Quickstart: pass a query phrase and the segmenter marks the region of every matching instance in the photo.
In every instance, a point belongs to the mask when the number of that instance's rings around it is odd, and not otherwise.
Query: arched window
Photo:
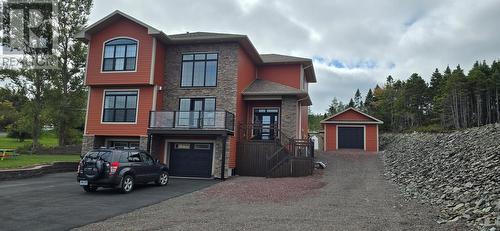
[[[103,64],[102,71],[134,71],[136,68],[137,45],[137,41],[130,39],[120,38],[109,41],[105,43],[104,51]]]

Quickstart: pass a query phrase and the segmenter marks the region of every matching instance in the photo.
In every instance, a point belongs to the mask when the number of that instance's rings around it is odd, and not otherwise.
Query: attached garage
[[[205,177],[207,178],[212,176],[213,148],[213,143],[171,143],[169,159],[169,167],[170,175],[174,176],[185,177]]]
[[[321,122],[324,130],[324,151],[334,151],[340,149],[359,149],[372,152],[378,151],[379,142],[378,138],[379,124],[384,124],[381,120],[353,108],[349,108],[341,112],[327,118]]]

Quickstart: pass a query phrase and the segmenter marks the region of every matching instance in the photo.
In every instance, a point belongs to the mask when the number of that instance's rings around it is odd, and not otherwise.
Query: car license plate
[[[88,181],[86,180],[80,180],[79,184],[82,186],[87,186],[88,185]]]

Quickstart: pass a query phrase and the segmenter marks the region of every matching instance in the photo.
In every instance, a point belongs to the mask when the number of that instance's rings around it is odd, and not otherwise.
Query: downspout
[[[307,96],[303,98],[297,100],[299,113],[298,113],[300,116],[301,117],[297,119],[300,121],[300,123],[296,123],[300,126],[298,128],[299,134],[301,134],[301,120],[303,115],[300,113],[302,113],[301,110],[301,101],[303,101],[309,98],[309,96]],[[300,139],[303,137],[298,137],[296,138]],[[308,134],[308,131],[304,131],[307,132]]]
[[[221,170],[221,175],[220,177],[223,182],[225,179],[225,167],[226,151],[227,136],[225,133],[223,136],[222,157]]]
[[[148,133],[147,140],[147,152],[151,154],[152,138],[152,134]]]

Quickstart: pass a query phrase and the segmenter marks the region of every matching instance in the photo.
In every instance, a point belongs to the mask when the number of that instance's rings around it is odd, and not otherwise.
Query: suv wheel
[[[129,175],[125,175],[122,180],[120,191],[123,193],[128,193],[132,191],[134,186],[134,179],[133,177]]]
[[[95,192],[97,191],[97,187],[96,186],[92,186],[86,185],[88,186],[83,186],[84,191],[87,192]]]
[[[165,171],[163,171],[159,176],[155,183],[159,186],[163,186],[167,185],[169,180],[169,176],[167,172]]]

